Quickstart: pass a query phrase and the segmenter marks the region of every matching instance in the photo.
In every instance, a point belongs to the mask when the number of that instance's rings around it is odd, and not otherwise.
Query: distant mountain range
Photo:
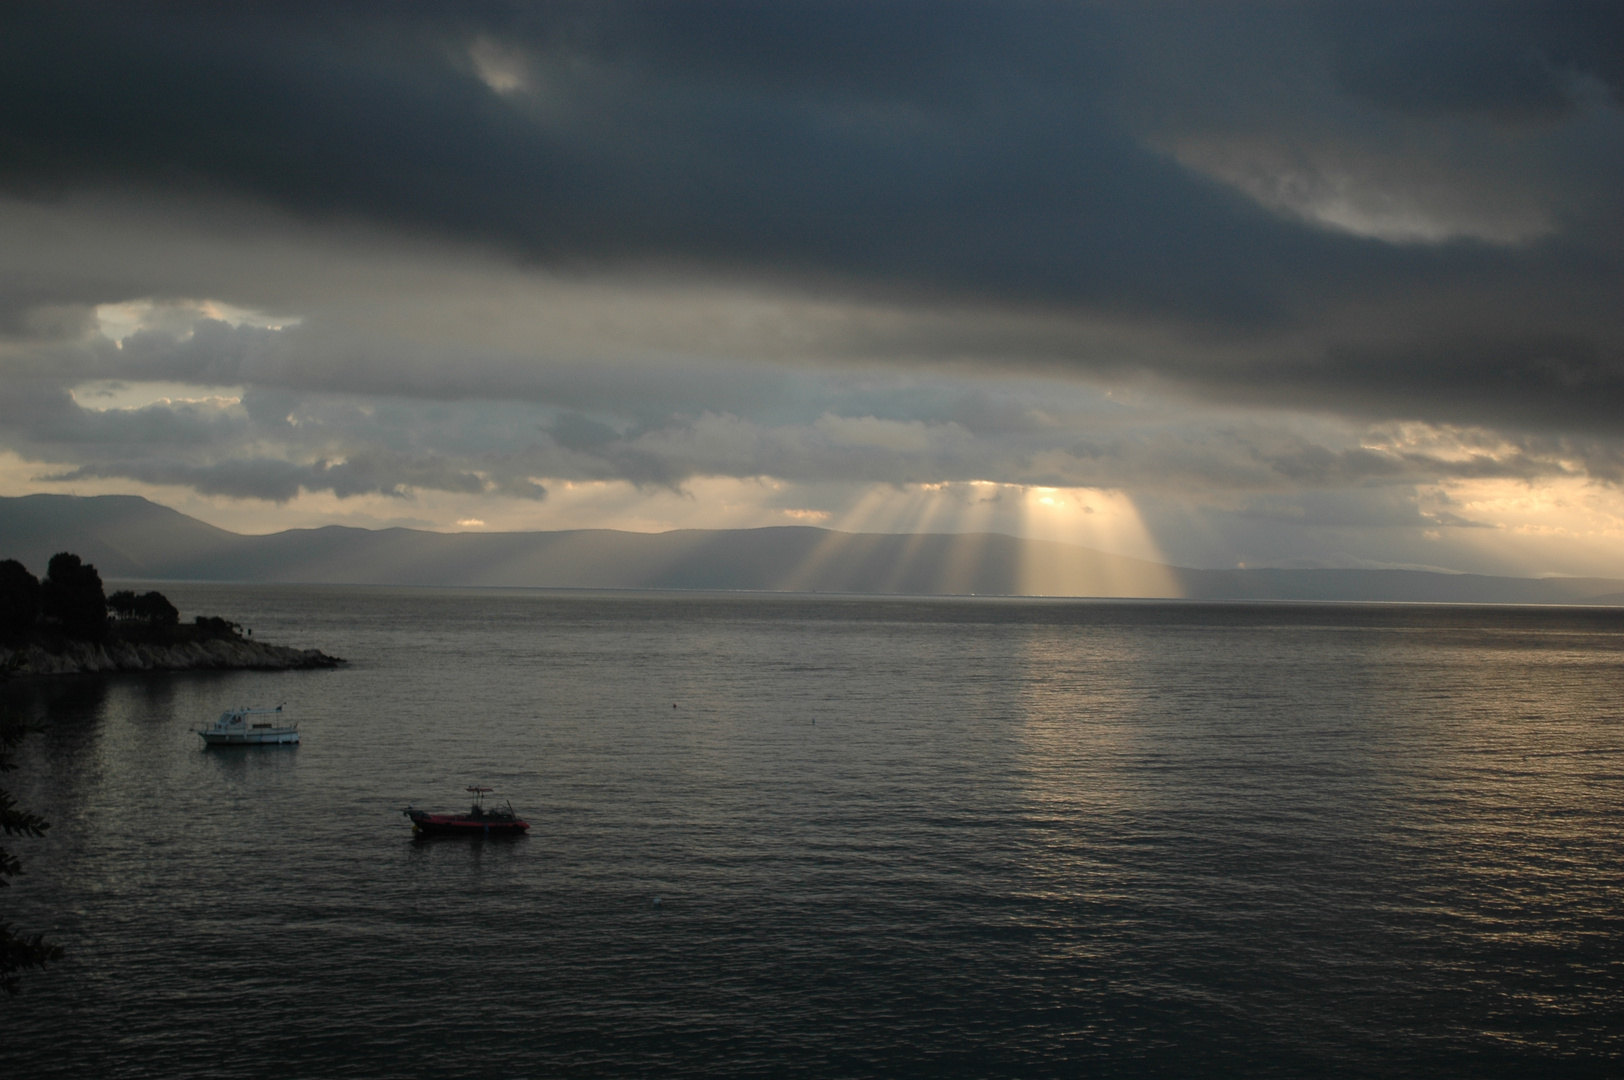
[[[398,528],[373,530],[332,526],[251,537],[222,530],[140,497],[33,495],[0,499],[0,558],[16,558],[39,576],[55,552],[72,551],[97,566],[104,579],[642,589],[749,590],[858,594],[1161,597],[1216,600],[1365,601],[1624,605],[1624,580],[1591,578],[1530,579],[1398,570],[1202,570],[1174,567],[1076,546],[993,534],[857,534],[805,527],[631,533],[609,530],[447,534]]]

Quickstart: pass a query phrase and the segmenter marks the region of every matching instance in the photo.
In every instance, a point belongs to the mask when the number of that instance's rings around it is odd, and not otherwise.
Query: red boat
[[[517,817],[510,802],[503,806],[483,807],[483,797],[493,789],[485,787],[467,787],[467,791],[475,794],[475,802],[468,813],[460,814],[435,814],[408,807],[402,812],[413,822],[414,832],[429,835],[461,835],[468,836],[521,835],[528,830],[528,824]]]

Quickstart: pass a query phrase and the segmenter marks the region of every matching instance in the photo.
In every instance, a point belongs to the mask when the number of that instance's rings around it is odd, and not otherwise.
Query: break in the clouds
[[[8,4],[0,15],[0,436],[35,485],[130,484],[287,506],[303,499],[459,499],[456,520],[488,519],[477,499],[537,508],[533,527],[566,524],[559,485],[610,484],[692,500],[710,479],[769,485],[759,509],[833,522],[867,490],[959,490],[971,483],[1125,492],[1188,559],[1231,563],[1291,522],[1304,549],[1265,557],[1481,566],[1308,527],[1439,537],[1483,533],[1486,485],[1608,494],[1624,475],[1624,16],[1611,4],[678,3]]]

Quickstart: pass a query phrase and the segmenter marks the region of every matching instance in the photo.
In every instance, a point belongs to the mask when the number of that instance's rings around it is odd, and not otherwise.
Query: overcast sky
[[[669,528],[802,524],[891,531],[984,529],[1062,539],[1193,566],[1416,566],[1499,573],[1624,574],[1624,4],[839,3],[11,3],[0,6],[0,494],[135,492],[227,528],[256,532],[329,523],[443,529]]]

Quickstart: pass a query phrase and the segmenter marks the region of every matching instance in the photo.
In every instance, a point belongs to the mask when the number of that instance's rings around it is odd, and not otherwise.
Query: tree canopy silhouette
[[[179,612],[170,601],[159,592],[151,591],[138,596],[130,590],[119,590],[107,598],[107,606],[119,619],[138,620],[160,626],[174,626],[179,624]]]
[[[32,631],[39,617],[41,587],[39,582],[17,559],[0,560],[0,640],[15,643],[25,640]]]
[[[59,624],[64,632],[75,637],[98,639],[105,635],[107,623],[107,602],[99,574],[93,565],[85,563],[75,554],[63,552],[55,555],[49,560],[47,576],[41,586],[41,613],[48,620]]]

